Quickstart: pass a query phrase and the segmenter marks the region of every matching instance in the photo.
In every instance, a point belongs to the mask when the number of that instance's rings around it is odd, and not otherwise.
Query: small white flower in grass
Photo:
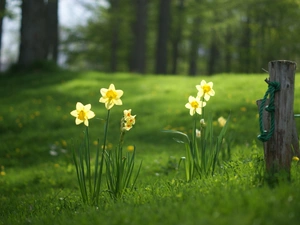
[[[50,150],[49,153],[51,156],[57,156],[59,154],[54,150]]]
[[[201,136],[201,131],[198,129],[196,129],[195,133],[196,131],[196,137],[200,138]]]
[[[206,102],[201,101],[198,97],[196,98],[192,96],[189,96],[189,102],[185,104],[185,107],[190,110],[190,115],[192,116],[196,113],[198,113],[200,116],[202,113],[202,109],[206,104]]]
[[[200,125],[201,127],[205,127],[206,125],[205,121],[202,117],[202,119],[200,119]]]

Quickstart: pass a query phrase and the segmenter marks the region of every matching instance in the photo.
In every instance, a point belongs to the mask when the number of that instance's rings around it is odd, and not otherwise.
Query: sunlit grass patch
[[[0,203],[0,224],[123,224],[242,224],[292,224],[298,224],[297,211],[300,207],[300,196],[297,190],[300,183],[298,161],[292,161],[292,183],[282,184],[272,189],[264,185],[263,178],[264,166],[262,144],[256,138],[259,132],[256,100],[262,98],[267,88],[264,80],[267,75],[218,75],[210,77],[164,76],[141,76],[130,74],[108,74],[93,72],[72,73],[67,71],[57,74],[24,74],[24,76],[0,76],[0,83]],[[98,138],[103,137],[106,112],[99,107],[100,87],[108,87],[112,82],[126,93],[122,98],[124,106],[119,106],[121,111],[132,108],[138,120],[124,142],[124,150],[132,151],[133,145],[137,148],[136,155],[137,162],[143,160],[143,166],[134,191],[123,195],[122,200],[116,202],[110,199],[105,191],[101,197],[101,203],[98,208],[82,205],[76,181],[76,171],[73,163],[71,147],[75,138],[83,136],[74,124],[74,118],[69,114],[74,108],[76,102],[92,103],[95,115],[90,126],[92,156],[94,160]],[[185,181],[184,168],[177,163],[185,154],[183,146],[175,142],[173,138],[160,131],[165,129],[178,130],[190,135],[193,129],[185,105],[190,94],[202,79],[211,80],[214,84],[215,96],[211,98],[208,112],[213,121],[213,128],[218,132],[221,128],[217,119],[231,115],[228,131],[231,136],[231,157],[218,166],[215,175],[206,179],[197,179],[187,184]],[[120,133],[120,113],[111,114],[110,133]],[[300,113],[300,83],[295,83],[295,113]],[[116,147],[116,138],[111,136],[107,141],[107,148],[112,149]]]

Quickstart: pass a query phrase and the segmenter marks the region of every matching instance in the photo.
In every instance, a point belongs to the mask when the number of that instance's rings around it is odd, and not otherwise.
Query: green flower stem
[[[120,199],[123,195],[128,189],[132,190],[135,184],[141,168],[141,163],[132,183],[131,182],[132,177],[135,164],[134,162],[135,156],[135,147],[132,154],[128,153],[124,154],[123,150],[124,136],[127,131],[123,129],[123,120],[121,120],[121,128],[118,146],[106,154],[105,163],[106,161],[106,174],[108,189],[112,199],[116,201],[116,200]]]
[[[193,146],[192,151],[192,155],[194,158],[196,153],[197,147],[196,147],[197,145],[196,135],[197,119],[197,114],[194,115],[193,131],[192,138],[193,143],[192,147]]]
[[[201,126],[201,173],[206,171],[206,160],[207,162],[206,155],[206,150],[205,152],[206,146],[206,137],[205,126]],[[205,110],[203,106],[202,105],[202,117],[200,118],[204,119],[206,117],[204,116]],[[203,105],[204,98],[203,96],[201,100],[202,102]]]
[[[100,185],[101,187],[103,168],[104,162],[105,148],[107,139],[108,127],[110,114],[110,110],[107,111],[107,116],[105,125],[104,130],[104,139],[102,149],[100,164],[100,169],[99,166],[99,153],[100,151],[99,142],[98,140],[98,145],[96,159],[95,165],[94,190],[94,198],[93,200],[95,204],[98,204],[99,197],[100,191]]]
[[[104,130],[104,140],[102,148],[102,153],[106,152],[105,151],[105,148],[107,139],[108,127],[110,115],[110,108],[107,112],[107,117]]]
[[[78,163],[77,160],[77,156],[76,158],[75,148],[73,151],[73,158],[76,170],[77,177],[80,190],[82,198],[83,198],[83,202],[86,203],[87,201],[86,193],[85,184],[84,170],[81,163],[81,161],[80,159]]]
[[[85,151],[85,160],[87,172],[87,176],[89,188],[90,198],[91,200],[92,190],[92,184],[91,171],[90,154],[90,150],[89,133],[89,129],[87,125],[85,135],[85,149],[84,147]]]

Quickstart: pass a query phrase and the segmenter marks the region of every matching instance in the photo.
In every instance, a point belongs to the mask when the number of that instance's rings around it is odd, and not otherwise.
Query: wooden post
[[[269,82],[279,82],[280,86],[280,90],[275,93],[274,99],[275,113],[274,111],[275,121],[275,127],[273,135],[269,140],[264,143],[264,150],[266,166],[266,170],[269,181],[273,183],[278,181],[278,179],[290,179],[290,170],[293,153],[293,147],[297,155],[299,151],[298,137],[295,124],[293,107],[294,101],[294,89],[295,77],[296,63],[294,62],[283,60],[273,61],[269,62]],[[269,121],[268,116],[264,116],[263,123],[266,129],[269,129],[270,125],[268,125]],[[261,101],[257,101],[259,106]]]

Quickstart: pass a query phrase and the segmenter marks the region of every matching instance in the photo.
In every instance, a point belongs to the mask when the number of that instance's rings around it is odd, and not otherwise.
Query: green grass
[[[0,224],[142,224],[298,224],[298,211],[300,207],[299,178],[300,169],[293,164],[292,173],[292,183],[282,184],[272,189],[263,184],[261,177],[263,173],[263,155],[262,145],[256,138],[259,133],[258,118],[256,100],[263,97],[267,87],[264,80],[268,75],[238,75],[222,74],[211,77],[163,76],[141,76],[129,74],[107,74],[92,72],[69,72],[59,71],[55,73],[36,72],[31,74],[5,75],[0,76],[0,167],[2,174],[0,178]],[[126,135],[125,146],[135,144],[137,149],[136,161],[144,161],[135,192],[126,195],[121,201],[113,202],[105,192],[101,203],[97,209],[81,204],[72,157],[71,147],[83,134],[84,126],[76,126],[73,118],[69,113],[74,109],[77,101],[87,104],[91,103],[97,118],[90,120],[90,130],[91,140],[95,141],[103,136],[103,128],[106,111],[103,104],[99,103],[100,94],[99,90],[103,87],[107,88],[113,82],[117,89],[124,90],[123,105],[112,107],[108,141],[113,146],[117,145],[119,124],[124,109],[132,108],[132,114],[137,115],[135,127]],[[197,93],[195,86],[203,79],[214,82],[215,96],[210,99],[205,110],[212,115],[214,120],[221,116],[226,117],[231,116],[228,135],[231,137],[232,157],[230,161],[225,162],[214,177],[185,183],[183,167],[177,170],[177,163],[184,154],[184,146],[175,142],[172,135],[160,131],[164,129],[175,129],[190,133],[192,128],[192,121],[188,111],[184,106],[189,96]],[[297,91],[300,87],[296,80],[295,113],[300,113],[300,95]]]

